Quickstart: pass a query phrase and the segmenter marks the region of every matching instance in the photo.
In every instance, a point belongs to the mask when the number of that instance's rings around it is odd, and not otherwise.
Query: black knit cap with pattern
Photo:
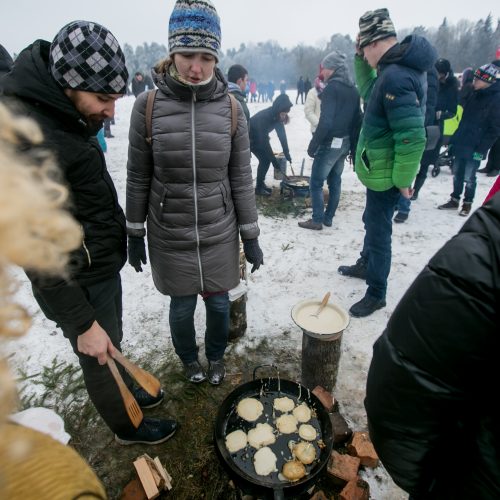
[[[61,29],[54,39],[50,47],[49,62],[49,69],[53,77],[58,83],[63,88],[106,94],[125,94],[128,76],[124,55],[116,39],[111,32],[98,23],[78,20],[68,24]]]

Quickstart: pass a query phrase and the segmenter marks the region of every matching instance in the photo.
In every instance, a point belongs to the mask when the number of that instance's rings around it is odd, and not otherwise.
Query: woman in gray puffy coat
[[[237,105],[237,129],[232,135],[232,107],[224,77],[216,66],[220,41],[219,18],[211,2],[178,0],[171,16],[169,26],[169,58],[154,67],[153,76],[157,89],[151,119],[152,143],[147,142],[146,115],[147,92],[138,96],[133,109],[130,126],[126,210],[129,245],[129,263],[138,271],[142,271],[141,262],[146,263],[144,222],[147,222],[148,247],[154,283],[159,291],[171,297],[169,321],[174,347],[184,365],[187,378],[194,383],[203,382],[207,377],[198,360],[198,349],[195,338],[194,316],[198,293],[203,297],[206,309],[205,351],[208,362],[208,381],[214,385],[221,384],[225,374],[223,355],[226,347],[229,327],[229,301],[227,292],[239,283],[239,234],[242,239],[247,260],[253,264],[252,273],[263,263],[263,256],[257,240],[259,232],[250,163],[249,141],[246,120],[241,108]]]

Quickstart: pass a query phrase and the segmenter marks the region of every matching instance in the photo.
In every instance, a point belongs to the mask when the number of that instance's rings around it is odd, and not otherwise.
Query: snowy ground
[[[238,345],[239,350],[256,343],[265,336],[276,344],[288,343],[290,349],[300,349],[302,332],[292,321],[290,314],[292,306],[299,301],[308,298],[320,299],[329,290],[333,300],[347,309],[364,295],[366,285],[362,281],[343,277],[337,273],[338,265],[355,263],[362,244],[364,233],[361,217],[364,205],[364,189],[347,163],[343,177],[341,202],[332,227],[317,231],[304,230],[297,226],[298,218],[276,219],[259,217],[261,232],[260,243],[264,253],[265,265],[249,277],[249,290],[247,307],[248,321],[247,335]],[[406,289],[436,250],[460,229],[465,220],[456,213],[436,210],[437,205],[446,201],[452,189],[452,178],[446,166],[436,178],[428,178],[418,201],[414,202],[408,222],[393,226],[393,259],[387,298],[387,307],[364,319],[352,319],[343,336],[343,349],[335,396],[341,402],[341,411],[355,430],[365,430],[366,420],[363,405],[366,376],[371,357],[373,343],[383,330],[393,310]],[[156,353],[159,358],[163,349],[171,343],[168,331],[168,298],[162,296],[154,289],[148,265],[143,273],[137,274],[128,264],[122,272],[124,292],[124,349],[138,357],[143,353]],[[36,373],[55,358],[74,363],[76,358],[54,324],[44,318],[31,296],[29,285],[21,273],[19,297],[34,315],[33,327],[25,337],[6,346],[14,367],[22,367],[28,373]],[[125,97],[117,103],[116,125],[111,128],[115,138],[108,140],[107,165],[115,182],[122,206],[125,200],[126,166],[129,119],[134,97]],[[287,132],[294,169],[298,173],[302,160],[305,156],[305,175],[309,175],[312,162],[306,155],[310,134],[309,123],[304,119],[303,105],[293,106]],[[392,483],[383,469],[379,468],[363,476],[370,484],[372,498],[392,500],[407,496]],[[474,209],[481,204],[493,180],[478,173],[478,184]],[[196,315],[198,331],[203,332],[204,308],[199,305]],[[270,104],[250,103],[251,115]],[[272,167],[265,182],[278,187],[279,181],[272,180]],[[271,134],[274,151],[280,150],[276,136]],[[252,157],[252,171],[255,179],[257,163]],[[293,332],[289,337],[282,334],[287,330]],[[290,91],[290,97],[295,101],[295,94]]]

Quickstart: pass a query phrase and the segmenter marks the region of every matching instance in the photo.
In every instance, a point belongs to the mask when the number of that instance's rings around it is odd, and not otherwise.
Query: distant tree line
[[[338,50],[345,53],[349,61],[353,61],[355,46],[354,42],[349,35],[333,34],[327,44],[323,48],[300,44],[290,49],[282,48],[276,41],[270,41],[246,44],[242,43],[238,49],[230,49],[221,55],[219,67],[226,74],[229,67],[236,63],[241,64],[248,69],[251,77],[258,81],[273,81],[276,85],[284,79],[289,88],[295,88],[295,83],[300,75],[314,79],[318,72],[319,64],[324,56],[333,50]],[[449,59],[455,72],[461,72],[468,67],[476,68],[493,60],[497,49],[500,45],[500,19],[496,19],[496,27],[491,14],[477,22],[462,20],[455,24],[449,24],[446,17],[438,28],[427,28],[420,26],[398,32],[398,39],[402,40],[407,34],[419,34],[425,36],[435,47],[439,56]],[[137,71],[149,74],[151,68],[168,54],[167,48],[163,45],[154,42],[141,44],[134,49],[128,44],[123,45],[128,68],[132,76]]]

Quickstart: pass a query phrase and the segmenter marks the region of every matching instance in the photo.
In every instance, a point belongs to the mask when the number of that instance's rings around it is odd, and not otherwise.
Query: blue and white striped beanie
[[[177,0],[169,21],[169,54],[192,52],[204,52],[213,55],[218,62],[221,39],[220,20],[214,5],[208,0]]]

